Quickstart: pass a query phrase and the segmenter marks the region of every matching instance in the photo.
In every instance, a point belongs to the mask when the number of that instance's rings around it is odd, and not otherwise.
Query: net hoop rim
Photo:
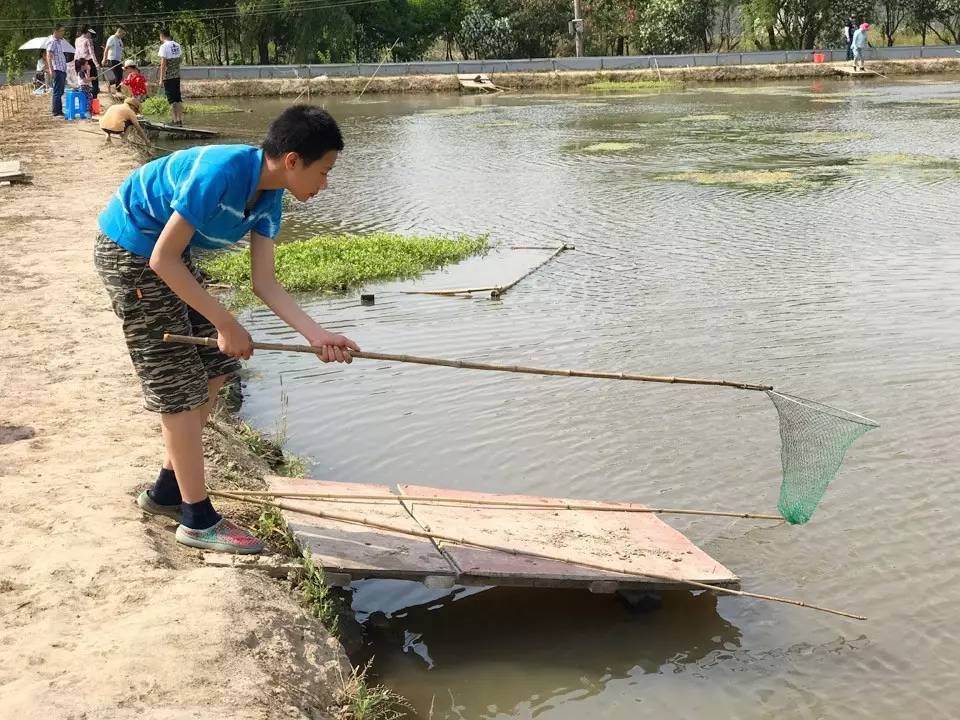
[[[776,395],[796,404],[803,406],[811,406],[835,417],[857,423],[872,428],[879,428],[880,424],[864,416],[825,404],[785,393],[777,390],[768,390],[764,391],[769,395]]]

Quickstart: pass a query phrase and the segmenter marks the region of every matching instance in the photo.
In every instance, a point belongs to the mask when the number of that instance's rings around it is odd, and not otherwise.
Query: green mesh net
[[[879,425],[867,418],[819,403],[774,391],[765,391],[778,411],[780,426],[782,469],[783,475],[778,504],[779,513],[791,524],[804,524],[810,519],[831,481],[835,478],[848,448],[861,436]]]

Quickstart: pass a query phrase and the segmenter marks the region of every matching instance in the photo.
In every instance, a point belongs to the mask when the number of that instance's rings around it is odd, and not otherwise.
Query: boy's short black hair
[[[341,151],[345,147],[340,129],[331,115],[321,108],[305,104],[298,104],[285,109],[269,126],[262,147],[267,156],[276,158],[290,152],[296,152],[308,166],[330,151]]]
[[[170,30],[168,30],[170,29],[165,27],[160,29],[160,34],[162,37],[171,38],[172,40],[172,35]]]

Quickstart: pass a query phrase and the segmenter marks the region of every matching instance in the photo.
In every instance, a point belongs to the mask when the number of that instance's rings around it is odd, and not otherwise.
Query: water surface
[[[308,205],[289,205],[284,240],[324,230],[486,233],[499,245],[576,245],[510,291],[502,301],[401,295],[411,282],[372,284],[376,306],[360,307],[357,296],[305,299],[313,317],[373,350],[535,365],[731,378],[759,382],[868,415],[883,425],[856,443],[813,521],[802,527],[759,528],[749,522],[670,518],[671,523],[739,574],[746,589],[793,596],[866,614],[864,624],[760,601],[671,593],[660,611],[633,616],[609,596],[541,590],[463,590],[444,596],[404,582],[363,582],[355,587],[354,606],[369,623],[378,676],[435,718],[732,717],[754,718],[949,717],[960,704],[957,664],[958,544],[946,516],[960,501],[956,413],[960,364],[957,216],[960,148],[956,77],[931,82],[814,82],[752,86],[714,86],[653,96],[373,96],[325,103],[341,122],[348,143],[326,192]],[[286,392],[289,450],[310,456],[316,478],[645,502],[662,505],[772,511],[780,475],[777,415],[764,395],[743,391],[493,374],[358,361],[349,367],[321,366],[309,357],[261,353],[249,365],[245,414],[267,430],[279,420]],[[503,251],[418,281],[429,288],[509,278],[543,256],[539,251]],[[218,116],[209,122],[255,134],[285,101],[252,102],[253,114]],[[294,334],[263,309],[243,317],[258,340],[297,341]]]

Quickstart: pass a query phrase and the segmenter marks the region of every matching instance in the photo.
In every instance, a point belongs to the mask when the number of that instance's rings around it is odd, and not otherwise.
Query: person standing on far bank
[[[844,34],[847,46],[847,51],[846,60],[853,60],[853,38],[857,28],[856,20],[854,14],[851,13],[844,28]]]
[[[64,34],[64,27],[61,23],[55,27],[53,34],[47,41],[45,46],[46,54],[45,58],[47,71],[52,80],[53,85],[52,100],[52,113],[54,117],[63,117],[63,106],[62,102],[66,84],[66,75],[67,65],[62,42]]]
[[[182,48],[177,42],[173,40],[169,30],[163,29],[160,33],[161,44],[158,54],[160,58],[158,81],[163,85],[166,97],[171,107],[172,125],[183,126],[183,111],[180,73],[182,53]]]
[[[869,23],[862,23],[859,28],[854,34],[852,43],[853,59],[853,67],[854,71],[858,70],[859,63],[859,71],[864,71],[865,67],[863,55],[864,48],[869,45],[868,36],[868,32],[870,27]]]
[[[119,87],[123,78],[122,60],[123,56],[123,38],[126,32],[122,26],[117,28],[114,34],[108,37],[104,49],[101,65],[108,74],[108,92],[119,91]]]

